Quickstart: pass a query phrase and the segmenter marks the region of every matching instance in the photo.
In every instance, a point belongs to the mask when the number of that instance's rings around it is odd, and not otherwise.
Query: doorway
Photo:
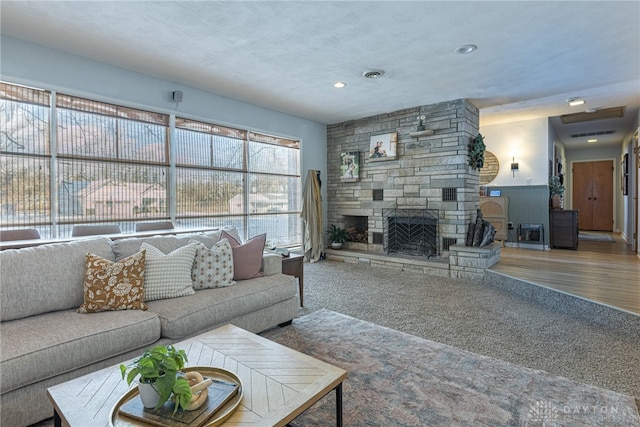
[[[614,166],[612,160],[577,162],[573,163],[573,200],[572,204],[573,208],[579,211],[579,218],[578,222],[580,230],[613,231],[613,178]]]
[[[633,194],[635,195],[632,202],[635,206],[632,208],[634,220],[632,233],[633,247],[637,254],[640,255],[640,232],[639,228],[640,224],[639,218],[640,204],[640,148],[639,131],[636,131],[634,136],[635,144],[633,151],[635,154],[635,161],[632,165],[633,173],[629,175],[633,178],[634,174],[636,176]]]

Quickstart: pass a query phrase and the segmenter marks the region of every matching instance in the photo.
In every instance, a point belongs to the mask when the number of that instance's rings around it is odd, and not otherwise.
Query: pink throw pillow
[[[223,230],[220,238],[227,238],[232,248],[234,269],[234,280],[244,280],[264,276],[264,274],[261,270],[263,253],[266,242],[266,233],[254,237],[242,244],[233,236]]]

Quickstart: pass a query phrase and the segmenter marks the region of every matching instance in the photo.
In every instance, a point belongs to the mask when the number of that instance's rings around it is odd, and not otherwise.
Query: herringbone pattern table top
[[[347,375],[346,371],[303,354],[231,325],[227,325],[189,340],[174,345],[187,351],[190,366],[212,366],[226,369],[234,373],[242,380],[243,396],[237,411],[223,424],[233,426],[284,426],[344,381]],[[126,382],[122,381],[117,365],[53,387],[48,390],[49,396],[64,425],[77,426],[109,426],[109,412],[128,389]],[[144,424],[122,417],[116,417],[115,426],[136,426]]]

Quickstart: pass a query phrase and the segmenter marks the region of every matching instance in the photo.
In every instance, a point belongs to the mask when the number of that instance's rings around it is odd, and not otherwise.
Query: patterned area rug
[[[327,310],[320,310],[295,320],[292,325],[267,331],[262,336],[347,370],[349,374],[343,389],[344,426],[619,426],[640,427],[640,418],[634,398],[484,356],[464,351]],[[294,421],[295,427],[335,425],[335,393],[330,393]]]
[[[589,241],[604,242],[615,243],[615,239],[610,235],[604,234],[596,234],[584,232],[580,231],[578,235],[579,240],[584,241]]]

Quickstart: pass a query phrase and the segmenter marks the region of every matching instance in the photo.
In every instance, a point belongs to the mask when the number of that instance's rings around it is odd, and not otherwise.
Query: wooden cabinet
[[[495,240],[507,241],[508,236],[508,224],[509,220],[508,216],[509,206],[509,199],[505,196],[501,196],[499,197],[480,197],[479,207],[485,220],[492,224],[496,229]]]
[[[551,236],[551,248],[562,248],[577,249],[578,243],[578,210],[550,210]]]
[[[298,280],[300,299],[300,306],[303,307],[304,276],[304,255],[291,254],[287,257],[282,258],[282,273],[287,275],[291,275],[297,278]]]

